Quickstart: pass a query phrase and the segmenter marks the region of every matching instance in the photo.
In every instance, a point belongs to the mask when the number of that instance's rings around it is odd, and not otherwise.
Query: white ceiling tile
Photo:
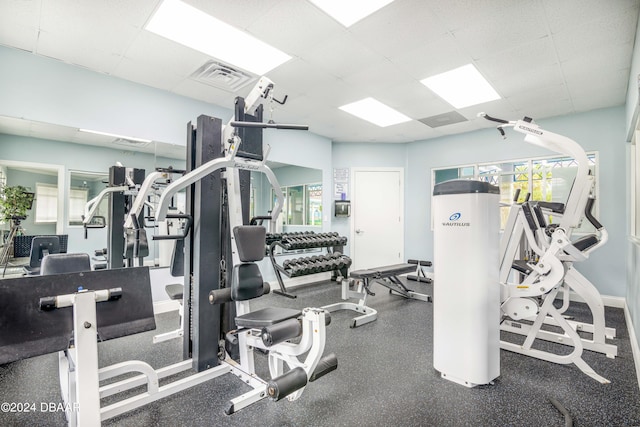
[[[561,86],[550,87],[529,92],[524,92],[507,98],[507,100],[519,114],[521,116],[528,116],[537,119],[567,114],[574,111],[566,86],[560,85]]]
[[[37,47],[38,35],[38,29],[30,26],[17,25],[12,23],[0,23],[0,44],[11,47],[13,47],[31,52],[35,51]]]
[[[518,47],[509,49],[505,51],[493,53],[478,59],[475,63],[480,72],[491,81],[500,79],[521,73],[527,73],[529,70],[548,65],[556,64],[557,61],[552,40],[548,37],[543,37]]]
[[[624,87],[613,87],[587,94],[583,93],[572,94],[572,102],[576,111],[585,111],[621,105],[626,96],[626,86]]]
[[[561,85],[564,81],[562,71],[558,64],[551,64],[549,65],[533,66],[530,68],[526,68],[518,72],[506,74],[499,78],[495,78],[491,79],[492,86],[502,97],[509,97],[523,91],[531,91],[546,87]]]
[[[41,28],[48,30],[64,30],[71,31],[88,30],[85,35],[89,36],[99,33],[104,35],[108,38],[117,38],[120,29],[132,26],[141,29],[162,0],[138,0],[134,1],[126,0],[92,0],[88,1],[68,0],[44,0],[42,4],[42,13],[40,23]]]
[[[166,39],[155,34],[145,31],[141,31],[135,39],[129,46],[124,55],[127,59],[150,72],[157,74],[160,72],[185,77],[189,76],[207,61],[212,58],[202,53]]]
[[[554,34],[553,38],[560,62],[565,61],[587,54],[591,55],[593,50],[603,49],[625,44],[633,43],[635,38],[635,32],[638,20],[638,9],[636,8],[633,13],[610,14],[597,20],[567,29]],[[594,28],[599,29],[594,32]]]
[[[592,0],[542,0],[546,12],[548,24],[552,33],[558,33],[572,27],[586,24],[592,21],[596,21],[605,16],[618,13],[638,6],[638,0],[616,0],[612,1]]]
[[[633,47],[631,43],[599,49],[595,49],[588,54],[577,56],[560,64],[565,78],[569,81],[575,78],[579,79],[586,74],[593,76],[604,76],[606,79],[611,72],[623,69],[627,71],[628,78],[628,69],[631,63],[630,59],[633,51]],[[625,85],[627,80],[625,78]]]
[[[375,98],[391,107],[416,120],[450,111],[454,108],[432,92],[425,86],[414,80],[401,80],[397,84],[386,87],[374,87],[371,93]]]
[[[538,2],[513,2],[513,6],[506,8],[486,19],[476,21],[452,32],[454,37],[468,52],[472,52],[472,57],[475,59],[517,47],[547,36],[544,13]]]
[[[317,67],[302,59],[294,59],[267,73],[267,77],[274,81],[278,93],[282,93],[278,88],[280,84],[293,94],[306,94],[312,91],[318,91],[319,88],[326,88],[337,82],[337,78],[325,70]]]
[[[262,18],[255,21],[246,28],[248,32],[274,47],[279,49],[290,55],[297,56],[303,56],[308,49],[327,38],[328,34],[343,31],[342,26],[315,7],[306,1],[292,0],[282,0],[266,12]]]
[[[306,51],[304,55],[305,60],[316,67],[323,69],[335,76],[342,77],[368,67],[375,63],[380,61],[380,56],[363,43],[356,39],[350,34],[346,32],[337,32],[335,36],[328,37]]]
[[[379,89],[395,85],[400,81],[406,81],[406,79],[411,77],[406,71],[400,68],[395,64],[386,59],[382,59],[364,69],[359,70],[344,77],[343,79],[348,85],[352,85],[361,89],[363,94],[363,98],[374,89]]]
[[[399,67],[404,70],[412,77],[417,80],[421,80],[427,77],[447,71],[467,64],[473,62],[471,57],[450,34],[446,34],[427,42],[412,50],[399,52],[395,54],[390,55],[388,59]]]
[[[244,0],[240,1],[218,0],[182,0],[190,5],[235,27],[242,29],[246,28],[256,21],[260,21],[265,19],[265,14],[283,0]]]
[[[121,55],[114,52],[104,51],[99,50],[93,47],[91,43],[83,39],[77,34],[51,33],[41,31],[39,35],[38,42],[37,53],[44,56],[61,60],[68,63],[78,65],[98,72],[110,74],[121,60]]]
[[[455,30],[462,28],[477,22],[489,20],[513,6],[513,0],[449,0],[445,1],[439,0],[425,0],[433,12],[446,23],[448,29]]]
[[[0,1],[0,28],[1,28],[8,24],[12,24],[37,28],[40,20],[40,12],[42,7],[41,0],[32,0],[30,1]]]
[[[397,0],[388,5],[379,13],[375,13],[349,28],[350,32],[359,40],[368,44],[374,50],[387,58],[405,51],[411,51],[432,40],[440,37],[446,33],[446,29],[437,17],[432,13],[427,4],[422,0],[407,0],[401,1]]]
[[[572,97],[593,96],[599,93],[614,91],[620,95],[616,105],[624,103],[626,96],[626,90],[628,82],[629,69],[623,69],[619,70],[611,70],[607,72],[590,74],[590,72],[584,72],[569,79],[567,83],[567,87]]]

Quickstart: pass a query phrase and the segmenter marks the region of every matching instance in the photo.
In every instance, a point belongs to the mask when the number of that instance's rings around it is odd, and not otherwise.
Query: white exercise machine
[[[499,282],[501,286],[501,310],[503,317],[500,330],[524,336],[524,342],[501,341],[501,348],[558,364],[574,364],[586,374],[602,383],[610,382],[598,374],[583,360],[582,355],[584,349],[601,353],[611,358],[617,356],[617,347],[606,342],[606,338],[615,338],[615,329],[605,327],[604,308],[601,296],[593,284],[575,269],[575,263],[586,260],[591,253],[606,243],[608,236],[605,228],[592,214],[594,199],[592,195],[594,177],[590,174],[588,160],[584,150],[578,143],[566,137],[544,130],[527,118],[516,121],[497,119],[481,113],[482,117],[500,123],[499,130],[504,137],[504,127],[512,127],[515,131],[525,134],[524,141],[576,159],[577,173],[566,204],[540,201],[530,201],[512,204],[500,245]],[[571,291],[586,303],[592,315],[592,324],[568,320],[563,314],[568,309]],[[570,353],[534,348],[533,343],[537,340],[547,341],[573,347]],[[571,239],[572,234],[585,218],[596,231],[576,239]],[[562,291],[562,306],[558,309],[553,304]],[[589,338],[579,333],[590,333]],[[555,330],[544,325],[556,326]],[[529,256],[522,260],[524,252]],[[562,332],[557,332],[557,327],[561,328]]]

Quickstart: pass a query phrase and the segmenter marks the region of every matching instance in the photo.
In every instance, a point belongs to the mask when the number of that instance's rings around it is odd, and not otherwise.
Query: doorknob
[[[358,230],[355,230],[356,234],[360,234],[364,233],[364,231],[360,229],[356,229]]]

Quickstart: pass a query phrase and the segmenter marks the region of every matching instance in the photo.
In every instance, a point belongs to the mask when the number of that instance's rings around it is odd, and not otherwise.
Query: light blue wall
[[[625,154],[624,108],[618,107],[537,121],[540,126],[548,130],[572,138],[582,145],[586,151],[599,151],[598,185],[599,189],[599,218],[609,233],[609,242],[602,248],[592,254],[589,260],[575,267],[591,280],[602,294],[621,297],[625,295],[626,223],[626,183],[624,170]],[[478,131],[408,144],[408,176],[405,197],[406,226],[405,255],[411,258],[433,259],[433,234],[430,227],[431,193],[431,169],[457,165],[549,155],[554,153],[523,142],[523,134],[507,130],[507,139],[503,140],[495,129],[487,129]]]
[[[627,280],[626,299],[629,312],[634,329],[636,334],[635,338],[639,348],[640,346],[640,244],[636,240],[627,242]],[[636,41],[634,47],[626,103],[626,120],[627,140],[631,140],[635,131],[639,111],[640,71],[640,25],[639,23],[636,34]],[[625,182],[631,182],[636,178],[632,176],[630,166],[634,160],[630,160],[627,164]],[[636,218],[631,218],[627,216],[626,224],[630,224]],[[640,197],[636,188],[635,198]],[[627,233],[630,235],[630,228]],[[636,140],[636,150],[638,143]],[[632,211],[627,208],[627,212]],[[640,214],[636,211],[636,215]]]
[[[186,123],[202,114],[220,117],[226,122],[231,116],[231,110],[117,78],[18,50],[0,46],[0,115],[22,118],[61,125],[94,130],[149,139],[181,145],[185,145]]]

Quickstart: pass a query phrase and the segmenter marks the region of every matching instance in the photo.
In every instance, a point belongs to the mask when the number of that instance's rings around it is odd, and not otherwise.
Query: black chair
[[[57,254],[51,254],[44,257],[41,264],[40,271],[40,275],[49,275],[80,272],[91,271],[91,263],[89,255],[85,253],[61,253]]]
[[[25,273],[28,275],[39,275],[40,271],[41,263],[44,257],[50,254],[56,254],[60,253],[60,241],[58,236],[37,236],[32,239],[31,245],[29,265],[24,267]]]

